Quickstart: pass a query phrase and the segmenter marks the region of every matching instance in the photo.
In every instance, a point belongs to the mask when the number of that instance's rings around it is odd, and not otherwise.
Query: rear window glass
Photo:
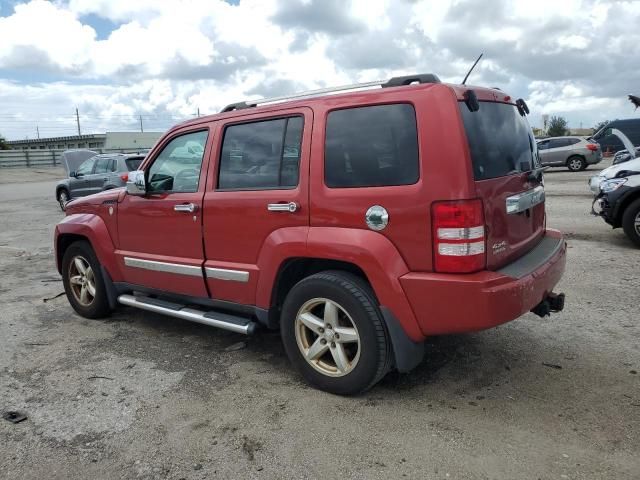
[[[328,114],[326,130],[325,151],[325,183],[330,188],[406,185],[416,183],[419,177],[419,164],[416,119],[413,106],[406,104],[394,104],[354,108],[334,111]]]
[[[515,106],[507,104],[490,102],[480,102],[480,109],[475,112],[471,112],[464,103],[460,101],[459,106],[463,120],[472,160],[475,180],[483,180],[528,171],[538,164],[535,155],[535,140],[527,120],[519,114]]]
[[[128,158],[124,160],[128,169],[130,171],[138,170],[138,169],[141,164],[144,157],[136,157],[132,158]]]

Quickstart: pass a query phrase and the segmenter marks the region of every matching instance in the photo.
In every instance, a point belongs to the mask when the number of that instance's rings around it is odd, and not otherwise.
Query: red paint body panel
[[[546,263],[530,274],[520,279],[515,279],[496,272],[485,271],[463,275],[412,272],[401,277],[400,281],[412,306],[422,330],[425,336],[468,332],[486,329],[513,320],[528,312],[539,303],[552,291],[564,272],[566,260],[566,242],[559,252]],[[547,230],[545,234],[556,237],[562,237],[558,231]]]
[[[121,271],[115,257],[115,246],[106,224],[100,216],[94,213],[74,213],[66,216],[63,220],[56,225],[54,236],[54,247],[57,252],[58,242],[61,235],[69,234],[78,235],[86,238],[91,244],[102,266],[103,265],[113,280],[121,278]],[[61,272],[61,265],[57,265],[58,271]],[[96,210],[103,206],[95,206]]]
[[[398,251],[389,239],[379,233],[368,230],[328,227],[311,227],[307,242],[307,249],[309,256],[350,262],[358,266],[363,270],[372,286],[380,304],[388,307],[400,322],[408,336],[416,342],[425,338],[419,328],[410,305],[399,282],[399,278],[408,272],[408,268]]]
[[[506,197],[532,189],[538,186],[529,183],[526,178],[528,174],[524,173],[480,181],[476,182],[477,196],[483,200],[486,223],[485,231],[486,241],[487,266],[488,270],[495,270],[518,258],[535,246],[541,239],[544,234],[545,214],[545,204],[541,203],[529,209],[528,213],[512,214],[506,214]],[[495,250],[493,246],[502,243],[504,251]]]
[[[219,141],[212,156],[213,165],[209,172],[203,205],[204,245],[207,261],[206,266],[246,271],[250,271],[250,281],[246,283],[206,278],[212,298],[246,304],[255,305],[259,256],[267,238],[277,230],[309,226],[309,187],[308,178],[311,141],[312,110],[308,108],[287,109],[282,107],[278,112],[272,115],[245,114],[239,119],[218,122],[216,136],[222,140],[225,127],[235,124],[261,120],[297,116],[304,117],[304,127],[300,152],[299,182],[295,188],[285,189],[239,190],[217,190],[217,184],[219,161],[223,142]],[[294,202],[299,206],[295,212],[274,212],[267,209],[268,204],[287,203]]]
[[[460,129],[450,127],[459,123],[456,97],[448,87],[441,85],[429,85],[413,92],[408,97],[402,88],[376,96],[367,92],[328,99],[314,106],[316,120],[314,127],[312,157],[320,160],[311,163],[311,226],[318,226],[368,229],[365,222],[365,212],[373,205],[382,205],[389,213],[389,224],[380,234],[388,238],[395,246],[410,269],[427,272],[433,268],[430,207],[434,200],[469,198],[475,194],[469,162],[451,160],[465,158],[466,152],[462,146],[464,137]],[[413,185],[358,188],[329,188],[324,183],[324,145],[326,117],[333,109],[386,103],[411,103],[415,109],[417,126],[419,134],[418,143],[420,159],[420,179]]]
[[[159,272],[125,265],[125,257],[176,264],[202,267],[204,260],[204,253],[202,239],[202,216],[203,200],[210,154],[214,136],[210,128],[206,148],[205,148],[197,192],[191,193],[184,192],[152,194],[145,197],[125,195],[118,206],[118,227],[119,249],[115,252],[126,282],[175,293],[199,297],[209,297],[204,278],[167,272]],[[161,140],[154,149],[154,153],[147,158],[153,160],[174,137],[192,130],[176,129]],[[176,205],[193,203],[197,208],[194,213],[174,211]],[[151,161],[144,161],[149,165]]]

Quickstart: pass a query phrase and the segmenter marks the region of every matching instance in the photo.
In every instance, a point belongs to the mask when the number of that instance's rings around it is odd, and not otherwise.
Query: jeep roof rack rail
[[[245,101],[229,104],[221,110],[221,113],[255,107],[259,105],[274,103],[296,99],[307,98],[324,95],[330,93],[374,87],[380,87],[385,88],[390,87],[405,86],[414,83],[440,83],[440,79],[434,74],[416,74],[414,75],[394,77],[386,81],[382,80],[332,87],[301,92],[289,95],[267,98],[251,101]]]

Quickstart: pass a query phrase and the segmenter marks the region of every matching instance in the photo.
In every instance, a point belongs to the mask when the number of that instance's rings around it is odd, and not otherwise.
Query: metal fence
[[[65,150],[50,150],[40,149],[38,150],[0,150],[0,168],[11,167],[51,167],[60,166],[62,154]],[[90,149],[99,153],[139,153],[140,149]]]

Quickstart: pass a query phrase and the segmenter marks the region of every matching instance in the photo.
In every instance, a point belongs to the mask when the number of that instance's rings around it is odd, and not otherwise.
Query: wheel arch
[[[68,186],[66,185],[58,185],[57,187],[56,185],[55,193],[56,201],[58,198],[59,192],[62,190],[66,190],[69,196],[70,196],[70,190]]]
[[[614,220],[616,228],[622,226],[622,220],[624,213],[631,203],[632,203],[640,198],[640,189],[631,192],[619,201],[614,213]]]
[[[576,153],[574,153],[570,155],[566,158],[565,165],[568,165],[571,159],[574,158],[579,158],[585,162],[586,162],[586,157],[582,154]]]
[[[116,261],[115,252],[115,248],[108,229],[105,223],[98,215],[92,214],[74,214],[68,216],[61,222],[56,227],[54,235],[54,245],[58,272],[61,272],[62,264],[62,258],[67,248],[75,241],[81,240],[86,241],[90,244],[102,266],[107,272],[111,278],[116,279],[121,277],[119,268]]]
[[[386,307],[400,323],[408,336],[414,341],[422,341],[424,337],[398,278],[408,273],[408,268],[400,254],[391,241],[380,233],[362,229],[331,227],[312,227],[303,229],[297,228],[278,230],[266,240],[259,256],[258,265],[260,273],[256,293],[256,306],[265,309],[274,310],[275,314],[279,314],[278,304],[294,284],[306,275],[325,270],[342,270],[350,272],[363,279],[370,285],[380,305]],[[283,279],[283,274],[289,275]]]

